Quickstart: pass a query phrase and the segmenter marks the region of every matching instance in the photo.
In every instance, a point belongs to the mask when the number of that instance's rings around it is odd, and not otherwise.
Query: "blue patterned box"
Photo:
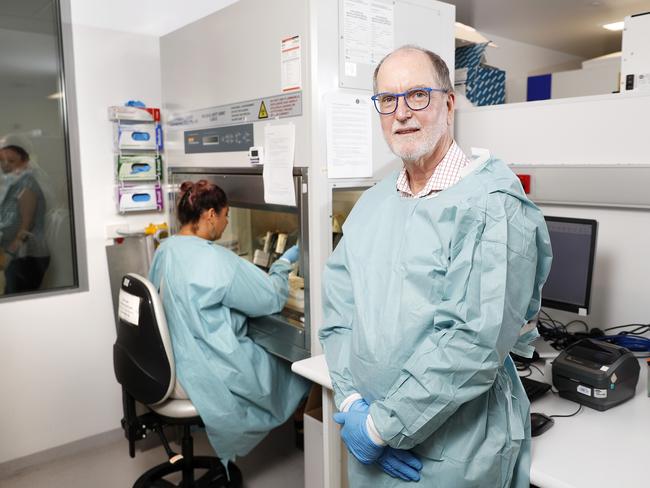
[[[455,69],[468,68],[473,68],[479,66],[484,59],[484,53],[489,43],[481,43],[479,44],[475,44],[459,47],[455,49]]]
[[[476,67],[468,69],[466,87],[466,97],[476,106],[482,106],[502,104],[505,103],[505,81],[506,75],[505,71],[486,65],[480,65]]]
[[[483,64],[484,52],[489,43],[482,43],[457,48],[455,54],[455,69],[467,68],[466,88],[465,93],[470,102],[476,106],[481,106],[501,104],[505,103],[505,71]]]

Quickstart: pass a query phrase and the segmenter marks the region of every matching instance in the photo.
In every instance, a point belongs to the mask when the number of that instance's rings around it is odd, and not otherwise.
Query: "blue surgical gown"
[[[328,261],[324,274],[324,322],[320,334],[334,387],[336,405],[357,391],[370,403],[370,414],[381,437],[394,448],[411,449],[423,460],[420,485],[428,487],[459,488],[529,487],[530,441],[529,403],[508,352],[525,350],[529,337],[520,334],[523,325],[539,311],[542,287],[551,266],[550,240],[541,211],[525,197],[518,179],[503,162],[491,158],[453,186],[428,199],[403,199],[396,190],[396,172],[362,195],[344,224],[343,238]],[[351,487],[393,487],[404,483],[386,475],[375,465],[363,465],[351,456],[348,468]]]
[[[308,383],[291,372],[289,363],[269,354],[247,336],[247,318],[279,312],[285,304],[288,293],[289,262],[277,260],[268,275],[252,264],[221,246],[198,237],[175,235],[166,240],[155,253],[150,273],[151,282],[162,291],[163,304],[171,336],[178,380],[198,411],[205,425],[210,442],[223,461],[246,454],[272,429],[288,419],[308,391]]]

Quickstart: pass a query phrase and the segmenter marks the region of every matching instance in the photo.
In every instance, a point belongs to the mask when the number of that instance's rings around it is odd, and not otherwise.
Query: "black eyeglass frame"
[[[431,92],[449,93],[449,90],[439,88],[423,87],[416,87],[401,93],[396,93],[384,92],[373,95],[371,98],[373,100],[376,111],[381,115],[390,115],[396,112],[400,96],[404,98],[404,102],[409,109],[413,111],[420,111],[425,109],[430,105],[431,97]],[[424,107],[418,108],[414,108],[410,106],[407,99],[407,95],[416,91],[425,91],[429,96],[428,102]],[[391,95],[395,97],[395,108],[389,112],[382,112],[378,105],[379,97],[383,96],[386,95]]]

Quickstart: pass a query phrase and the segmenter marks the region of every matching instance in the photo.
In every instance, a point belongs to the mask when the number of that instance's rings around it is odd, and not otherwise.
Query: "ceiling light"
[[[57,99],[61,99],[64,97],[63,92],[56,92],[51,94],[46,98],[54,100]]]
[[[624,29],[624,21],[621,21],[612,23],[606,24],[605,23],[602,27],[609,30],[614,31],[620,31]]]

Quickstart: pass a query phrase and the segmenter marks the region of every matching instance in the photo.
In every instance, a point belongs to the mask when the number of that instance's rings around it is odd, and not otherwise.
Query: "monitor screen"
[[[597,228],[597,222],[594,220],[545,216],[552,246],[553,258],[552,265],[549,276],[542,290],[542,306],[587,315],[589,307],[592,273],[594,260]]]

